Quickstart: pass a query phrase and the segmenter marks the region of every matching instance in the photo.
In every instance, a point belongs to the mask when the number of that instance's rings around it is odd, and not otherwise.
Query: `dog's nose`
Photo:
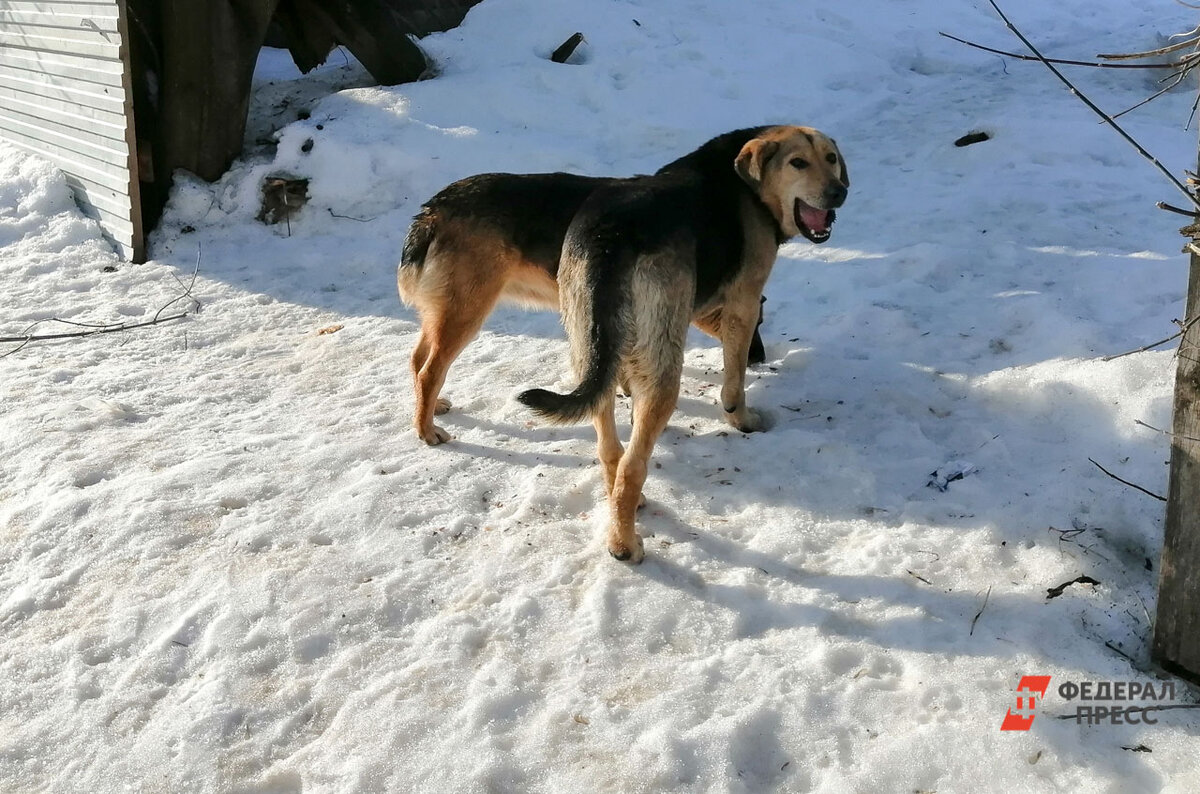
[[[839,183],[834,182],[827,185],[823,192],[823,198],[827,209],[831,209],[839,207],[844,203],[847,195],[847,189]]]

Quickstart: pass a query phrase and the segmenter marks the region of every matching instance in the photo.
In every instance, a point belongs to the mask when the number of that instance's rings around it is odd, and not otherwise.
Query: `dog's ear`
[[[849,188],[850,182],[845,158],[840,151],[835,142],[831,140],[837,153],[840,165],[840,175],[839,179],[843,186],[844,187]]]
[[[735,161],[735,169],[741,178],[750,185],[757,188],[761,183],[766,164],[778,151],[780,145],[777,141],[765,140],[757,138],[751,140],[744,145]]]

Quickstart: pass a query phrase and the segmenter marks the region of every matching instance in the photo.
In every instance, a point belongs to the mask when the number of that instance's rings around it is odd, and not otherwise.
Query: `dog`
[[[846,164],[833,139],[810,127],[770,126],[735,131],[717,137],[653,175],[598,186],[585,200],[572,219],[563,242],[558,273],[559,293],[577,387],[567,395],[537,388],[523,392],[518,399],[542,417],[561,424],[593,418],[610,508],[607,548],[614,558],[639,563],[644,555],[643,543],[634,526],[652,448],[677,404],[689,320],[717,333],[723,345],[724,375],[721,399],[726,421],[743,432],[763,429],[762,416],[745,404],[745,364],[764,286],[782,243],[799,234],[817,245],[829,240],[836,209],[844,204],[850,183]],[[618,440],[614,412],[616,382],[627,382],[633,396],[633,426],[628,450]]]
[[[422,205],[407,234],[396,276],[401,300],[417,309],[422,327],[411,358],[415,398],[413,420],[418,436],[431,446],[450,440],[449,434],[433,423],[434,415],[447,412],[451,403],[440,395],[449,366],[473,338],[498,301],[505,298],[534,308],[559,309],[557,277],[562,243],[568,227],[587,198],[598,189],[628,184],[629,179],[551,173],[543,174],[481,174],[452,183]],[[747,364],[764,362],[765,351],[756,325]],[[697,320],[697,327],[719,338],[719,306],[713,314]]]

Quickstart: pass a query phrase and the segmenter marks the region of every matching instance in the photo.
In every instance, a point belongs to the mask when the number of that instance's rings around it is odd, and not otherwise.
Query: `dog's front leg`
[[[764,429],[762,417],[746,405],[745,394],[745,380],[747,356],[759,314],[759,291],[748,291],[749,295],[727,300],[723,309],[720,333],[723,347],[724,382],[721,394],[722,407],[727,422],[742,432],[752,432]]]

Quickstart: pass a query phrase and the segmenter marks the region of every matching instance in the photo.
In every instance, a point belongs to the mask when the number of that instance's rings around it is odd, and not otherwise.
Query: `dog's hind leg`
[[[428,359],[429,355],[430,345],[423,325],[411,357],[411,369],[415,389],[418,382],[418,376]],[[452,406],[449,400],[439,396],[435,400],[434,415],[440,415],[446,413]],[[418,389],[417,397],[420,401],[420,394]]]
[[[598,406],[593,416],[593,423],[597,434],[598,444],[598,457],[602,465],[605,481],[606,496],[611,501],[619,463],[624,452],[624,448],[619,439],[615,419],[615,395],[612,395]],[[645,502],[644,494],[639,494],[638,507],[644,506]]]
[[[679,392],[679,374],[669,377],[656,378],[654,383],[640,383],[635,387],[639,396],[635,399],[632,437],[616,468],[610,500],[610,525],[607,541],[608,552],[617,559],[637,563],[644,558],[643,541],[636,531],[635,520],[637,509],[642,501],[642,492],[647,474],[649,461],[654,445],[664,429],[676,405]]]
[[[429,446],[437,445],[451,439],[447,432],[433,423],[433,417],[443,405],[448,409],[448,401],[439,405],[439,394],[451,364],[479,330],[486,313],[481,316],[468,318],[456,317],[440,317],[431,324],[429,337],[428,342],[428,351],[424,362],[414,374],[416,401],[414,413],[414,425],[418,434]]]
[[[610,501],[610,525],[607,544],[609,552],[617,559],[640,562],[644,556],[643,542],[635,528],[636,510],[643,501],[642,492],[653,447],[666,426],[678,400],[690,306],[674,300],[673,296],[691,294],[691,284],[674,277],[669,268],[663,271],[635,275],[635,325],[638,335],[624,367],[634,394],[631,438],[617,466]]]
[[[618,437],[615,419],[615,396],[610,393],[597,407],[593,416],[593,422],[597,435],[597,452],[603,471],[607,496],[611,498],[615,481],[618,465],[625,450]]]
[[[447,412],[451,404],[440,396],[449,367],[479,330],[501,296],[512,269],[512,262],[500,254],[491,240],[482,240],[469,245],[435,245],[425,261],[421,295],[413,300],[421,315],[422,329],[412,357],[413,380],[416,397],[413,422],[419,436],[430,446],[449,441],[449,434],[433,423],[433,415]]]
[[[469,301],[449,303],[443,311],[423,318],[423,329],[413,356],[415,400],[414,425],[419,436],[429,445],[437,445],[450,439],[449,434],[433,423],[433,415],[445,412],[449,407],[449,402],[439,397],[450,365],[475,336],[498,299],[503,286],[503,280],[499,278],[476,284]],[[424,353],[424,360],[418,365],[419,353]]]

